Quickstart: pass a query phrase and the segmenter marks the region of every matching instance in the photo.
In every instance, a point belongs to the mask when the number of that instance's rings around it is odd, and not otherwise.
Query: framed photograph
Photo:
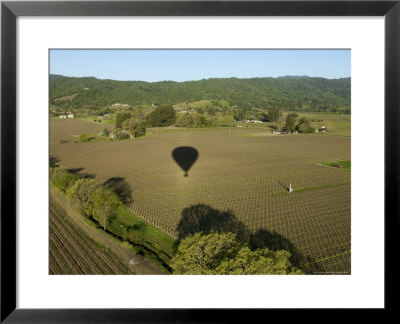
[[[149,1],[37,2],[3,1],[1,7],[2,42],[1,141],[1,321],[10,322],[233,322],[239,312],[255,314],[274,308],[358,308],[393,309],[394,301],[389,297],[398,283],[392,261],[399,234],[398,174],[399,158],[399,106],[400,4],[396,1]]]

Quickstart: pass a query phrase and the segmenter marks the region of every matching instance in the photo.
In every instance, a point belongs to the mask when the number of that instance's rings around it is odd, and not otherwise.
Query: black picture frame
[[[1,243],[1,322],[10,323],[98,323],[126,323],[130,322],[145,323],[159,323],[236,322],[242,314],[255,319],[265,315],[266,309],[233,309],[95,309],[22,309],[16,308],[16,181],[16,46],[16,19],[20,16],[384,16],[385,20],[385,203],[385,310],[396,310],[396,291],[399,281],[393,261],[398,254],[400,219],[399,171],[400,155],[399,129],[400,123],[399,103],[400,99],[400,0],[390,1],[318,1],[131,1],[119,2],[107,1],[73,2],[55,1],[27,2],[5,1],[1,3]]]

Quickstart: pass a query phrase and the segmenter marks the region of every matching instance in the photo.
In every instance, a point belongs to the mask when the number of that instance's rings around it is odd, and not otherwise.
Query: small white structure
[[[293,191],[292,185],[290,181],[289,190],[288,188],[289,193],[292,193]]]
[[[130,265],[135,265],[140,263],[135,260],[133,259],[132,258],[129,262]]]
[[[116,103],[112,104],[113,107],[118,106],[125,107],[129,107],[129,105],[127,104]]]
[[[60,115],[59,118],[67,118],[67,115]]]
[[[74,114],[70,113],[69,113],[67,117],[70,118],[74,118]]]

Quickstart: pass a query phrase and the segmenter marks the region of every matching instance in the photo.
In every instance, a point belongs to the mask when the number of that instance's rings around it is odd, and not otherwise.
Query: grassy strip
[[[100,119],[96,117],[90,116],[92,117],[78,117],[78,119],[82,120],[87,122],[94,123],[94,120],[101,120],[101,122],[97,122],[95,123],[108,125],[111,124],[115,124],[115,119]]]
[[[77,136],[77,142],[81,143],[96,142],[103,142],[112,141],[112,139],[104,136],[92,134],[81,134]]]
[[[351,170],[351,160],[341,160],[341,161],[323,162],[320,163],[320,164],[328,166],[337,168],[341,168],[345,170]]]
[[[143,256],[159,265],[161,270],[162,270],[166,273],[171,273],[171,269],[169,265],[170,258],[165,256],[162,251],[155,248],[154,243],[144,240],[137,240],[137,241],[130,239],[125,241],[122,237],[122,233],[118,233],[118,227],[116,226],[108,225],[110,226],[104,231],[111,236],[116,239],[125,246],[133,250],[138,254]],[[97,228],[103,230],[102,226],[97,223]]]
[[[131,226],[140,223],[146,223],[146,230],[142,237],[143,240],[169,258],[172,258],[175,252],[175,241],[161,230],[149,223],[144,221],[141,217],[130,210],[124,207],[119,210],[116,217],[119,223]],[[120,228],[117,228],[114,230],[122,236]]]
[[[119,224],[132,225],[136,224],[145,223],[146,225],[146,230],[142,234],[138,235],[137,239],[133,242],[132,239],[126,240],[135,245],[141,245],[156,254],[158,258],[163,260],[167,264],[169,263],[174,253],[173,247],[175,243],[173,239],[166,235],[161,230],[146,222],[138,216],[132,213],[125,208],[124,208],[117,212],[116,219],[116,224],[110,224],[108,228],[112,233],[122,239],[123,238],[123,234]]]
[[[78,138],[77,139],[76,142],[80,143],[97,142],[105,142],[121,140],[128,140],[131,138],[127,137],[129,138],[116,139],[108,137],[102,135],[90,134],[86,134],[85,133],[78,135],[73,135]],[[136,141],[150,136],[152,134],[145,134],[145,135],[138,137],[137,136],[134,140]]]
[[[324,136],[328,136],[343,137],[350,138],[351,136],[352,135],[347,135],[333,134],[319,133],[315,133],[318,135]]]
[[[347,182],[337,183],[321,185],[317,186],[300,188],[295,189],[294,188],[292,193],[297,192],[302,192],[317,189],[333,187],[345,185],[350,184],[352,183],[349,181]],[[282,190],[284,191],[281,191],[273,193],[273,195],[279,195],[286,194],[290,193],[286,190]]]

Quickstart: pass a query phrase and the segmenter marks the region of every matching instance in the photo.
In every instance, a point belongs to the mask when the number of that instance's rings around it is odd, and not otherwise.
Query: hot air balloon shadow
[[[182,146],[174,149],[172,153],[172,157],[176,162],[185,172],[184,176],[188,178],[188,172],[189,170],[197,159],[199,155],[198,151],[195,148],[186,146]]]

